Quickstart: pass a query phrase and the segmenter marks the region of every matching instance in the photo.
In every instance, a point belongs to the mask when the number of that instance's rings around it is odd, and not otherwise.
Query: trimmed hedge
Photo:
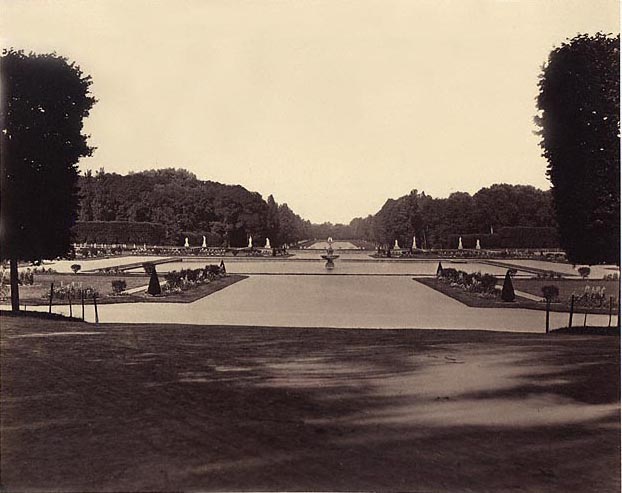
[[[101,221],[79,221],[72,227],[72,235],[75,243],[81,243],[127,244],[130,243],[157,245],[163,244],[166,234],[165,227],[161,224],[145,222]]]
[[[463,247],[467,249],[474,249],[478,238],[482,249],[491,248],[560,248],[558,234],[556,228],[548,227],[504,227],[499,229],[497,233],[493,234],[477,234],[449,235],[448,239],[450,248],[458,248],[459,237],[462,237]]]

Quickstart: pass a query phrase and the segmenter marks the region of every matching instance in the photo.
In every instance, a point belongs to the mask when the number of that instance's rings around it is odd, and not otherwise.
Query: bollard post
[[[608,327],[611,327],[612,315],[613,300],[613,296],[610,296],[609,299],[609,314],[608,323]]]
[[[49,309],[49,314],[53,313],[52,312],[53,293],[53,290],[54,284],[52,281],[50,288],[50,292]]]
[[[570,309],[568,326],[569,328],[572,327],[573,315],[574,311],[574,307],[575,295],[573,294],[572,293],[571,298]]]
[[[95,314],[95,322],[96,324],[99,323],[98,311],[97,304],[97,297],[95,293],[93,295],[94,308]]]
[[[546,329],[545,329],[547,334],[549,333],[550,315],[550,300],[547,299],[546,306]]]

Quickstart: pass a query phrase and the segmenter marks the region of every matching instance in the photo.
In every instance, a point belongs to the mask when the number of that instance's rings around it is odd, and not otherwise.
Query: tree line
[[[298,216],[285,204],[277,204],[272,195],[265,201],[259,193],[249,191],[240,185],[226,185],[211,181],[200,181],[194,174],[182,169],[167,168],[137,172],[124,175],[109,173],[102,169],[94,174],[89,171],[80,176],[78,183],[80,199],[78,220],[82,222],[103,221],[125,221],[135,223],[155,223],[164,226],[164,242],[168,244],[182,244],[185,237],[207,236],[210,246],[223,246],[241,247],[247,245],[251,235],[255,245],[263,244],[268,237],[272,245],[292,244],[307,237],[309,223]]]
[[[465,192],[456,192],[445,198],[435,198],[413,189],[409,194],[396,199],[388,199],[378,212],[365,218],[355,218],[349,224],[353,237],[372,241],[380,245],[389,246],[394,244],[396,239],[401,247],[411,247],[415,237],[418,248],[457,248],[456,236],[473,234],[493,236],[504,228],[512,227],[535,228],[555,228],[555,215],[550,191],[544,191],[525,185],[496,184],[481,189],[473,195]]]
[[[506,226],[540,227],[554,227],[555,223],[550,192],[539,190],[531,186],[501,184],[482,189],[472,196],[463,192],[454,193],[447,198],[435,198],[415,190],[403,197],[388,200],[378,212],[365,218],[355,218],[348,224],[313,224],[297,215],[285,204],[278,204],[271,194],[265,201],[258,193],[249,191],[241,186],[224,185],[213,181],[202,181],[186,170],[169,168],[131,173],[124,175],[106,172],[102,169],[94,174],[89,172],[79,178],[80,200],[79,221],[126,221],[136,223],[154,223],[164,225],[166,243],[179,244],[186,236],[195,237],[205,235],[211,246],[245,246],[252,235],[255,245],[263,244],[268,237],[273,245],[292,244],[300,240],[310,238],[361,239],[384,245],[392,244],[397,239],[400,245],[411,246],[413,236],[417,236],[419,248],[452,248],[452,235],[462,234],[491,233]]]

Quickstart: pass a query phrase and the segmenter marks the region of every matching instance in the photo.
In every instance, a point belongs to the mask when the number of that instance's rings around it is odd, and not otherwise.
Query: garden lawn
[[[102,325],[12,317],[1,317],[0,465],[3,491],[419,491],[449,492],[464,491],[604,492],[620,490],[620,337],[520,334],[480,331],[309,329],[163,325]]]

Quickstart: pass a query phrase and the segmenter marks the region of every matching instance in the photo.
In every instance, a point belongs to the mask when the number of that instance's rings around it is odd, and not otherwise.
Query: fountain
[[[325,268],[328,270],[334,269],[334,263],[333,261],[339,257],[339,255],[335,255],[332,246],[333,241],[331,236],[327,239],[328,247],[326,250],[326,254],[321,256],[322,258],[326,260]]]

